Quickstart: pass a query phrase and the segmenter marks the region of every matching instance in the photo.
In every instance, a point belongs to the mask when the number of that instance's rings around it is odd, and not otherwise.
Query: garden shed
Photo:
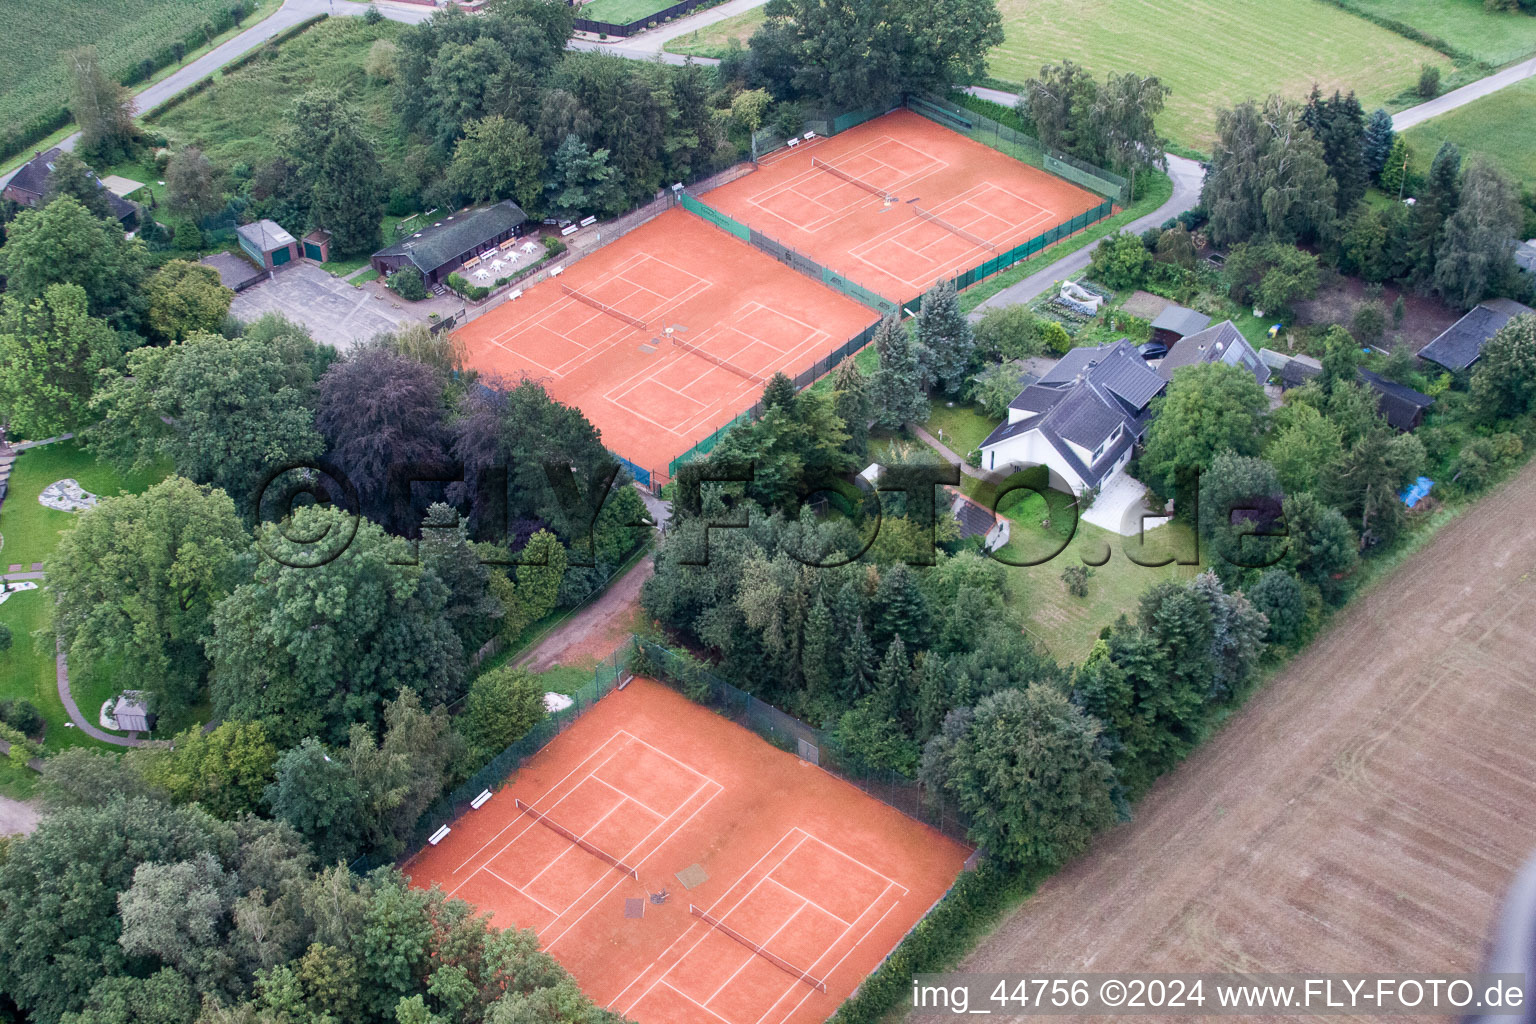
[[[297,259],[301,254],[295,237],[272,220],[263,219],[253,223],[238,227],[236,232],[240,247],[263,269],[272,269]]]

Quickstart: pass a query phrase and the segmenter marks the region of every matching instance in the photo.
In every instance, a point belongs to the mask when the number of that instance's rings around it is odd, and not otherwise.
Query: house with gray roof
[[[1219,362],[1242,367],[1252,373],[1261,385],[1269,378],[1269,368],[1229,319],[1228,320],[1184,337],[1173,346],[1159,364],[1157,372],[1166,381],[1171,380],[1174,372],[1184,366]]]
[[[420,271],[426,284],[430,288],[440,283],[470,259],[523,234],[528,217],[514,201],[505,200],[493,205],[465,210],[445,216],[432,224],[374,253],[370,259],[372,267],[385,277],[406,266],[413,266]]]
[[[36,156],[16,170],[0,194],[4,198],[30,208],[38,208],[46,196],[55,161],[63,151],[60,147],[55,147]],[[137,223],[140,208],[137,204],[116,194],[104,184],[100,178],[96,178],[97,183],[106,193],[107,202],[114,218],[127,230],[133,229]]]
[[[1419,351],[1418,356],[1453,371],[1466,370],[1477,360],[1484,344],[1489,340],[1513,317],[1535,312],[1530,307],[1506,298],[1487,299],[1474,308]]]
[[[1124,467],[1151,420],[1150,403],[1167,383],[1149,368],[1128,340],[1123,339],[1112,344],[1071,349],[1049,372],[1023,390],[1010,405],[1007,419],[981,444],[982,468],[993,472],[1045,464],[1049,468],[1052,486],[1073,494],[1101,486]]]
[[[1211,318],[1194,310],[1174,304],[1169,304],[1152,320],[1150,340],[1172,348],[1182,339],[1203,330],[1210,324]]]

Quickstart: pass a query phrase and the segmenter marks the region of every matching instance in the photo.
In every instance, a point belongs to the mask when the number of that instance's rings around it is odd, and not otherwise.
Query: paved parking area
[[[359,341],[365,341],[378,334],[392,331],[402,324],[426,318],[424,309],[420,312],[407,308],[384,289],[365,284],[359,288],[331,275],[319,266],[304,261],[280,268],[271,278],[236,294],[230,313],[242,321],[250,321],[272,311],[308,326],[315,339],[344,351]]]

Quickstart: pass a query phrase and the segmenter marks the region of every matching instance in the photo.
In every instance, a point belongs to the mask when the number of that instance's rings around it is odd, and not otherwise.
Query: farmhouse
[[[1177,342],[1159,364],[1157,372],[1166,381],[1171,380],[1174,372],[1181,367],[1199,364],[1220,362],[1245,368],[1255,375],[1256,380],[1262,385],[1269,377],[1269,369],[1231,321],[1227,320],[1219,324],[1190,334]]]
[[[1418,355],[1452,371],[1466,370],[1477,360],[1484,344],[1513,317],[1536,312],[1520,303],[1502,297],[1485,300],[1419,351]]]
[[[1145,432],[1151,418],[1149,404],[1167,383],[1146,365],[1130,342],[1123,339],[1112,344],[1071,349],[1049,372],[1023,390],[1009,406],[1008,417],[981,445],[983,469],[997,470],[1012,466],[1047,465],[1053,485],[1074,493],[1101,486],[1128,463],[1133,448]]]
[[[428,287],[436,285],[477,255],[522,235],[528,218],[522,209],[510,200],[449,215],[432,225],[374,253],[369,262],[383,277],[409,265],[420,271]]]
[[[58,146],[36,156],[17,170],[0,194],[6,199],[31,208],[38,208],[47,192],[48,183],[55,161],[62,151]],[[134,203],[121,197],[98,178],[97,182],[107,194],[107,200],[114,217],[128,230],[136,226],[140,208]],[[126,178],[116,180],[126,182]]]
[[[238,227],[236,231],[238,242],[242,250],[263,269],[272,269],[297,259],[301,252],[293,235],[272,220],[263,219],[253,223]]]
[[[1159,343],[1171,349],[1183,338],[1204,330],[1210,323],[1211,318],[1194,310],[1171,303],[1163,309],[1151,323],[1150,341]]]

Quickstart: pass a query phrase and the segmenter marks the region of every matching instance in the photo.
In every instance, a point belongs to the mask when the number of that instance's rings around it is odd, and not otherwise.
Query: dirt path
[[[654,572],[654,558],[648,555],[617,580],[595,601],[575,614],[517,660],[517,664],[535,671],[543,671],[557,664],[574,665],[589,661],[595,662],[609,655],[634,629],[640,610],[639,602],[641,587]]]
[[[1222,732],[1152,791],[1131,822],[1101,837],[1091,851],[1047,883],[971,954],[964,970],[996,971],[1038,967],[1068,970],[1471,970],[1484,957],[1490,924],[1506,886],[1536,845],[1536,672],[1536,532],[1529,529],[1529,510],[1536,501],[1536,464],[1442,531],[1430,544],[1346,613],[1332,630],[1253,698]]]

